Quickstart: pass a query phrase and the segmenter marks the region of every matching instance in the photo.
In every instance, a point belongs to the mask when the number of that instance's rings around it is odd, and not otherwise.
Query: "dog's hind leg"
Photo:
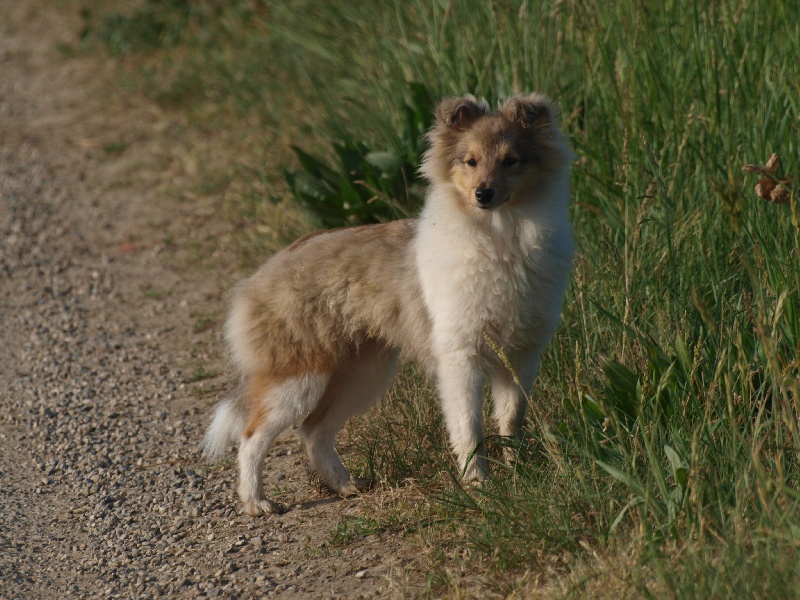
[[[239,495],[246,513],[253,516],[280,513],[282,508],[264,495],[262,477],[262,466],[270,445],[283,430],[297,421],[316,406],[328,384],[329,374],[305,374],[272,383],[266,378],[253,378],[250,382],[250,389],[252,409],[249,420],[242,433],[238,456],[240,474]]]
[[[398,353],[374,342],[365,342],[350,354],[333,374],[324,395],[316,408],[302,423],[301,430],[308,454],[310,471],[330,490],[344,497],[364,490],[363,482],[353,481],[334,447],[336,436],[347,420],[366,411],[387,393],[397,369]]]

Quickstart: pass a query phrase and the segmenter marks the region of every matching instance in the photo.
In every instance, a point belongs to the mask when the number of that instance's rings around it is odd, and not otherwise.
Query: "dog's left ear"
[[[540,94],[532,93],[534,94],[513,96],[508,99],[500,108],[500,112],[505,115],[508,119],[524,128],[528,128],[543,129],[552,127],[554,122],[554,108],[548,99]]]

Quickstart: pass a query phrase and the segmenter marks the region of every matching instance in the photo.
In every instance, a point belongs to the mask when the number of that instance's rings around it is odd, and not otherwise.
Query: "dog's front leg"
[[[487,474],[483,435],[483,412],[482,408],[483,374],[473,359],[458,355],[447,355],[440,358],[438,368],[438,384],[443,410],[452,448],[456,456],[459,468],[465,481],[483,480]]]
[[[529,396],[540,362],[541,352],[537,350],[511,361],[511,366],[501,363],[494,367],[491,380],[493,407],[493,416],[497,423],[500,436],[517,437],[521,435]],[[517,453],[509,446],[504,449],[504,460],[511,465]]]

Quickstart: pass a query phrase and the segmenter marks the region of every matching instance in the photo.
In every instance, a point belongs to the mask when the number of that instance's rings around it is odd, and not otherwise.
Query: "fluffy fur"
[[[389,390],[401,353],[418,361],[435,375],[453,450],[465,479],[482,479],[488,471],[483,453],[482,391],[486,375],[491,379],[494,413],[501,435],[517,436],[523,424],[527,392],[533,384],[542,352],[556,329],[571,267],[573,244],[567,213],[569,197],[568,172],[573,157],[555,123],[554,109],[544,97],[534,94],[509,98],[495,113],[469,95],[441,102],[421,170],[431,185],[420,219],[308,234],[280,252],[236,288],[226,332],[234,362],[243,377],[240,388],[220,404],[202,445],[206,456],[220,457],[229,441],[239,438],[240,497],[248,514],[276,513],[281,508],[264,495],[261,477],[263,459],[276,436],[287,427],[298,422],[313,472],[332,490],[344,496],[359,490],[334,449],[335,436],[349,418],[365,411]],[[487,343],[486,336],[503,348],[522,384],[521,390]]]

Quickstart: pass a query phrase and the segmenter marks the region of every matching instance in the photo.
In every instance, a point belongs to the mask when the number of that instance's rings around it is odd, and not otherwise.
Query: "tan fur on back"
[[[243,319],[230,319],[228,338],[240,363],[249,374],[258,372],[282,379],[305,373],[322,373],[333,369],[351,349],[370,339],[380,340],[390,347],[402,347],[409,355],[428,363],[427,317],[415,271],[414,257],[411,245],[416,223],[409,219],[386,224],[315,233],[299,239],[285,251],[277,254],[257,272],[238,287],[234,303],[241,310]]]

